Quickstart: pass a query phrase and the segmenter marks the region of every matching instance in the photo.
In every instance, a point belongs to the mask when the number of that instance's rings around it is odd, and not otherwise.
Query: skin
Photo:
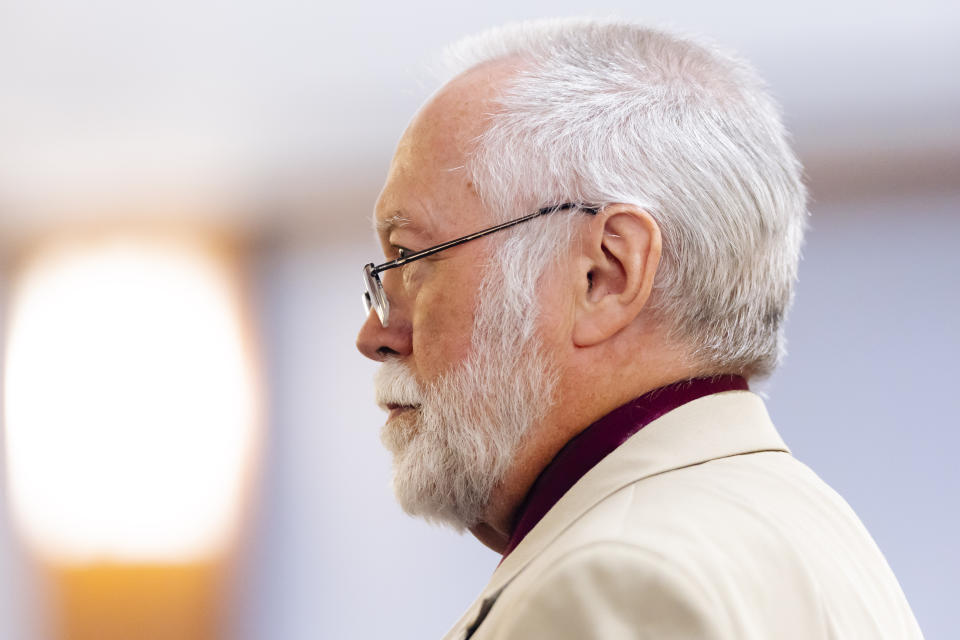
[[[481,542],[500,553],[506,547],[518,507],[541,471],[573,436],[614,409],[655,388],[703,374],[668,337],[649,310],[650,295],[661,254],[661,230],[648,212],[629,204],[612,204],[583,222],[567,256],[539,283],[538,296],[543,302],[537,328],[544,347],[559,365],[558,401],[539,424],[534,425],[501,484],[495,490],[482,521],[470,530]],[[414,251],[493,225],[494,217],[485,209],[463,168],[470,141],[483,131],[492,102],[519,67],[512,61],[505,61],[479,66],[447,84],[419,111],[401,139],[374,213],[385,257],[397,258],[397,245]],[[423,384],[455,366],[468,355],[483,265],[497,247],[495,233],[382,275],[390,303],[389,327],[383,328],[375,312],[369,315],[358,334],[357,347],[365,356],[380,362],[389,356],[401,358]],[[390,419],[408,409],[395,407]]]

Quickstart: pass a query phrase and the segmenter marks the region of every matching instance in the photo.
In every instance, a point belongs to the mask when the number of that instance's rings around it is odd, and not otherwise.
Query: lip
[[[388,420],[392,420],[403,413],[408,411],[415,410],[417,407],[410,405],[388,404],[387,406],[388,412],[389,410]]]

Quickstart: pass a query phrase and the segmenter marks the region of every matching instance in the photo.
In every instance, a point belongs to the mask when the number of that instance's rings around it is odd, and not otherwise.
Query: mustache
[[[404,363],[394,359],[387,359],[377,371],[374,378],[375,392],[375,402],[383,410],[388,411],[391,406],[420,406],[423,401],[423,392],[409,368]]]

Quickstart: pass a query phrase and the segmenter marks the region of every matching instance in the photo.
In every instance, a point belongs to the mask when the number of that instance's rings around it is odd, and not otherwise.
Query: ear
[[[593,346],[610,338],[632,323],[648,301],[661,255],[661,236],[659,227],[650,214],[634,205],[614,204],[604,208],[592,221],[583,243],[577,266],[577,302],[573,336],[574,345],[581,347]]]

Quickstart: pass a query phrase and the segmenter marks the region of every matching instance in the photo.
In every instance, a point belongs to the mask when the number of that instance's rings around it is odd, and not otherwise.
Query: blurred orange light
[[[257,435],[258,390],[235,265],[209,243],[189,234],[108,233],[95,236],[54,240],[40,246],[24,264],[12,284],[5,378],[6,446],[9,497],[14,519],[26,540],[44,558],[64,565],[98,562],[187,562],[221,552],[235,528]]]

